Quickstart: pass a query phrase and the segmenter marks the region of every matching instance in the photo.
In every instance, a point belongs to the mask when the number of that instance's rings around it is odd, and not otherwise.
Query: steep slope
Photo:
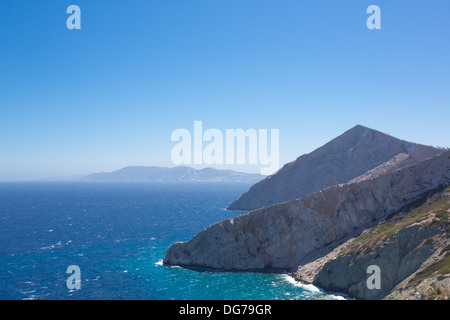
[[[359,179],[370,178],[416,163],[430,157],[441,154],[444,150],[428,146],[421,145],[401,140],[384,133],[358,125],[309,154],[302,155],[296,160],[283,166],[277,173],[268,177],[252,186],[249,191],[245,193],[228,207],[229,210],[251,210],[264,207],[283,202],[300,198],[306,195],[359,177]],[[371,173],[367,171],[379,167]]]
[[[272,268],[278,268],[294,270],[317,251],[334,245],[352,233],[359,233],[368,226],[380,221],[404,207],[413,204],[429,192],[441,187],[450,185],[450,150],[440,155],[372,179],[350,184],[337,185],[295,200],[252,211],[244,215],[217,223],[202,231],[187,242],[173,244],[169,249],[164,260],[165,264],[206,267],[220,269],[238,269],[242,270]]]
[[[294,275],[299,280],[304,281],[312,276],[314,284],[327,290],[347,293],[350,297],[361,299],[450,299],[450,187],[443,191],[436,193],[423,204],[410,211],[398,213],[389,219],[366,231],[362,234],[338,247],[320,261],[315,261],[307,265],[301,266]],[[373,288],[367,285],[368,274],[367,268],[374,265],[378,266],[380,271],[380,288]]]

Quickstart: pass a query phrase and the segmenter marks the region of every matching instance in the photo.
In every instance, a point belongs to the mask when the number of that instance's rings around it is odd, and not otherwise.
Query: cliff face
[[[416,144],[401,140],[384,133],[358,125],[309,154],[305,154],[294,161],[287,164],[276,173],[255,184],[237,200],[230,205],[228,209],[233,210],[252,210],[300,198],[308,194],[339,184],[348,182],[353,179],[361,180],[375,177],[412,164],[442,153],[441,149]]]
[[[331,247],[352,233],[357,233],[418,200],[425,194],[442,186],[450,186],[450,150],[440,155],[420,162],[405,168],[382,175],[372,179],[350,184],[339,185],[316,192],[299,199],[256,210],[244,215],[217,223],[202,231],[186,243],[176,243],[170,247],[164,260],[165,264],[192,266],[199,266],[218,269],[236,269],[243,270],[273,268],[294,270],[317,252],[327,247]]]
[[[337,248],[323,259],[328,261],[321,265],[312,263],[312,268],[301,266],[294,276],[300,280],[304,275],[305,271],[309,270],[314,277],[313,283],[327,290],[341,292],[358,299],[450,299],[450,225],[449,219],[450,209],[450,187],[444,191],[436,194],[424,204],[411,211],[399,214],[365,232],[361,235],[344,244],[342,248]],[[380,271],[380,288],[370,288],[367,284],[368,277],[367,268],[372,265],[378,266]]]

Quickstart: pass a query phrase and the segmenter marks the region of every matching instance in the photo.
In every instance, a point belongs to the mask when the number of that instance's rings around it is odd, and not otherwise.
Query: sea
[[[250,184],[212,183],[141,183],[49,182],[2,182],[0,186],[0,300],[216,300],[292,300],[343,299],[340,295],[326,293],[315,287],[297,282],[286,273],[240,272],[230,272],[218,270],[191,269],[174,266],[165,266],[162,262],[169,246],[177,241],[187,241],[197,233],[212,224],[245,213],[240,211],[226,211],[226,207],[249,188]],[[67,279],[72,276],[69,266],[78,266],[79,287],[69,286]]]

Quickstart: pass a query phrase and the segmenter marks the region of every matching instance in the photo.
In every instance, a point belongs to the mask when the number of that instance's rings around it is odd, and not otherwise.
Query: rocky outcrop
[[[429,199],[426,203],[411,211],[398,214],[338,247],[327,255],[309,264],[300,267],[293,276],[302,281],[313,279],[314,284],[326,290],[345,293],[354,298],[365,299],[448,299],[450,294],[450,224],[449,220],[450,208],[450,199],[445,197],[450,188],[443,193],[439,192]],[[380,271],[380,288],[372,288],[366,284],[370,274],[367,273],[368,267],[376,265]]]
[[[394,170],[399,169],[406,166],[411,161],[407,161],[411,159],[409,155],[405,153],[400,153],[393,158],[372,169],[368,170],[367,172],[362,175],[355,178],[349,181],[349,183],[359,182],[365,180],[371,179],[387,173]]]
[[[438,275],[422,281],[416,285],[412,286],[407,286],[404,288],[394,289],[389,295],[384,298],[386,300],[450,300],[450,274],[444,275]]]
[[[249,191],[245,193],[228,207],[229,210],[252,210],[300,198],[311,193],[342,183],[346,183],[355,178],[359,180],[371,178],[402,168],[421,161],[425,159],[443,153],[442,149],[417,144],[401,140],[384,133],[358,125],[351,129],[312,152],[301,156],[296,160],[283,166],[277,173],[268,177],[252,186]]]
[[[358,234],[364,229],[382,220],[401,209],[422,199],[424,195],[440,187],[450,185],[450,150],[444,153],[399,170],[393,171],[375,178],[354,183],[337,185],[308,195],[299,199],[256,210],[240,216],[217,223],[202,231],[187,242],[176,243],[170,247],[164,260],[165,264],[188,266],[198,266],[217,269],[235,269],[242,270],[276,268],[293,270],[304,263],[318,251],[334,246],[353,233]]]
[[[401,230],[393,236],[383,245],[363,255],[358,253],[348,254],[326,263],[314,279],[314,284],[326,290],[338,292],[346,293],[351,297],[361,299],[381,299],[388,295],[397,284],[416,271],[420,266],[433,252],[434,247],[423,244],[424,240],[429,238],[439,233],[440,229],[437,225],[428,224],[426,225],[416,225]],[[369,289],[366,282],[369,276],[367,270],[370,265],[377,265],[380,269],[380,276],[381,284],[380,289]]]

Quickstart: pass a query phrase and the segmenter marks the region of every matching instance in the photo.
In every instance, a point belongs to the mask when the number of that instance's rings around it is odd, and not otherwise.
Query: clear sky
[[[193,129],[193,122],[201,119],[204,128],[280,129],[280,165],[317,148],[358,123],[406,140],[435,146],[450,147],[450,0],[409,1],[361,0],[135,0],[129,1],[101,0],[49,0],[43,1],[1,0],[0,5],[0,180],[21,180],[115,170],[128,165],[150,165],[173,166],[170,155],[175,143],[169,139],[176,128]],[[381,30],[368,30],[366,8],[373,3],[381,8]],[[81,30],[68,30],[66,8],[72,4],[81,7]],[[255,167],[235,167],[253,173]]]

